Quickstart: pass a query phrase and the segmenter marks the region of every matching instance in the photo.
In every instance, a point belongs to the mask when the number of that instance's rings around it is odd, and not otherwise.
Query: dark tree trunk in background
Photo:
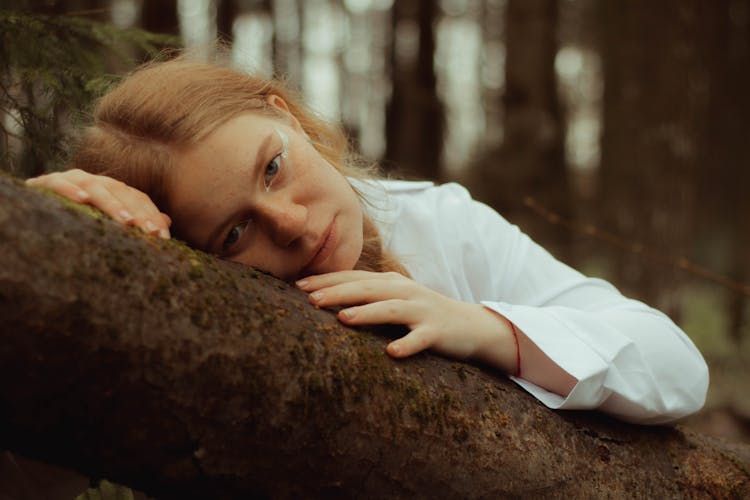
[[[557,0],[509,0],[506,8],[505,21],[506,59],[505,70],[505,90],[502,97],[503,115],[503,142],[500,147],[490,151],[478,162],[472,183],[478,196],[518,223],[538,241],[558,255],[565,254],[569,234],[557,226],[553,226],[523,208],[523,197],[530,196],[558,214],[569,215],[570,196],[564,158],[564,128],[558,95],[554,61],[558,49],[557,26],[559,17]]]
[[[445,124],[442,104],[437,94],[436,79],[434,66],[435,30],[439,9],[437,3],[431,0],[408,0],[394,3],[392,9],[394,38],[392,42],[391,61],[392,93],[386,112],[386,142],[385,167],[404,173],[407,177],[435,179],[440,178],[440,160]],[[404,47],[403,37],[416,29],[416,39],[408,42],[410,48]],[[417,43],[416,54],[410,49]]]
[[[698,257],[701,262],[708,262],[719,271],[742,283],[750,282],[750,162],[750,74],[750,0],[723,0],[712,3],[717,12],[716,48],[707,61],[712,80],[709,122],[706,132],[707,149],[701,161],[697,205],[698,233],[705,236],[698,239]],[[738,349],[741,344],[743,327],[750,321],[750,317],[746,317],[747,296],[731,291],[728,302],[729,332]],[[724,246],[717,248],[717,241]]]
[[[142,2],[141,19],[141,27],[145,30],[157,33],[172,34],[179,34],[179,24],[177,12],[177,0],[147,0]]]
[[[3,175],[0,180],[0,336],[0,445],[19,453],[125,483],[162,498],[247,498],[261,493],[274,498],[325,497],[366,497],[489,498],[539,496],[572,497],[628,496],[662,498],[708,495],[739,498],[750,495],[750,450],[747,446],[723,444],[679,429],[630,426],[595,413],[550,411],[503,376],[427,354],[396,362],[384,353],[385,339],[371,333],[346,329],[329,312],[312,308],[303,293],[271,277],[144,235],[22,187]]]
[[[602,151],[602,207],[609,207],[603,214],[605,227],[662,256],[686,256],[695,237],[696,183],[698,168],[716,169],[716,162],[709,144],[713,126],[717,126],[710,96],[722,88],[721,76],[714,72],[717,60],[721,58],[722,21],[727,1],[705,2],[701,0],[666,0],[659,3],[638,0],[629,2],[601,2],[603,29],[603,56],[605,85]],[[677,318],[679,314],[679,298],[675,292],[685,275],[673,267],[662,265],[649,266],[635,244],[632,252],[618,252],[615,260],[616,280],[623,288]]]
[[[217,33],[220,39],[225,41],[231,43],[233,39],[233,24],[239,12],[238,3],[239,0],[218,0],[217,9]]]

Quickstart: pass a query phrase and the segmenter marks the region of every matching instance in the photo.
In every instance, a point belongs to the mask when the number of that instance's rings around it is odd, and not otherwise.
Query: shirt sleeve
[[[616,288],[604,280],[587,277],[559,261],[489,207],[473,200],[463,188],[454,184],[451,190],[461,200],[451,207],[454,221],[451,238],[461,233],[461,260],[464,274],[471,283],[474,296],[484,305],[509,319],[556,364],[579,381],[566,398],[559,396],[520,378],[510,377],[551,409],[598,409],[630,422],[656,424],[670,422],[697,411],[704,403],[708,385],[708,369],[702,356],[686,334],[665,315],[641,302],[624,297]]]

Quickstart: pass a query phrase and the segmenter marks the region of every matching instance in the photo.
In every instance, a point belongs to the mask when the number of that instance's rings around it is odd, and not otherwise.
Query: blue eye
[[[240,240],[247,229],[249,225],[250,221],[244,221],[232,227],[226,237],[222,245],[222,254],[230,253],[234,245]]]
[[[264,174],[264,186],[267,191],[271,186],[275,177],[277,176],[280,170],[281,166],[281,160],[282,154],[278,154],[280,155],[275,156],[271,162],[267,165]]]

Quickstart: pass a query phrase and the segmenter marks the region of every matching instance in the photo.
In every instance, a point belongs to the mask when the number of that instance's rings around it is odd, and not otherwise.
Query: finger
[[[167,214],[163,212],[161,212],[160,215],[162,218],[163,223],[166,227],[170,227],[172,223],[172,221],[171,217]]]
[[[402,279],[406,279],[405,277],[396,273],[383,273],[359,270],[346,270],[304,277],[295,283],[303,291],[310,291],[332,286],[342,283],[353,281],[359,281],[371,279],[378,277],[385,279],[393,279],[397,277]]]
[[[90,194],[79,186],[63,177],[52,175],[46,175],[40,177],[32,178],[26,180],[26,184],[33,187],[49,189],[60,195],[77,202],[82,203],[88,202],[90,198]]]
[[[91,182],[86,185],[85,190],[89,193],[90,197],[88,203],[94,206],[115,220],[125,224],[131,224],[135,219],[133,214],[123,202],[106,186],[101,183]]]
[[[358,325],[389,324],[401,324],[409,326],[416,325],[422,320],[420,309],[414,306],[413,302],[399,299],[390,299],[360,306],[343,309],[338,312],[338,318],[345,324],[353,326]]]
[[[327,307],[341,305],[345,306],[350,305],[376,302],[391,299],[413,299],[419,296],[418,286],[410,280],[389,280],[377,276],[373,279],[357,281],[350,281],[323,288],[310,293],[309,300],[314,304],[320,307]]]
[[[158,235],[164,238],[170,238],[169,227],[171,223],[169,216],[161,212],[149,197],[143,192],[122,184],[120,189],[117,190],[117,197],[132,214],[134,218],[132,224],[140,228],[144,231],[150,234]]]
[[[386,351],[393,357],[400,358],[411,356],[431,347],[433,343],[433,339],[429,329],[425,328],[417,328],[405,336],[392,342],[386,347]]]

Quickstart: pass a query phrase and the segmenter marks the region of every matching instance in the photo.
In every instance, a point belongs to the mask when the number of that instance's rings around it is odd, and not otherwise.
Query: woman
[[[74,200],[96,206],[115,219],[168,239],[171,231],[199,249],[270,272],[309,293],[311,302],[322,307],[343,306],[338,319],[349,325],[395,323],[408,325],[410,333],[386,346],[390,356],[406,357],[428,348],[454,358],[479,360],[502,370],[549,407],[565,409],[598,408],[625,420],[643,423],[667,423],[698,410],[704,402],[709,377],[704,360],[685,334],[660,312],[624,297],[607,282],[586,277],[557,261],[491,209],[474,201],[459,185],[377,180],[351,158],[344,135],[314,115],[277,82],[262,80],[220,67],[177,60],[150,64],[131,75],[97,104],[94,125],[85,131],[71,170],[30,179],[30,185],[48,188]]]

